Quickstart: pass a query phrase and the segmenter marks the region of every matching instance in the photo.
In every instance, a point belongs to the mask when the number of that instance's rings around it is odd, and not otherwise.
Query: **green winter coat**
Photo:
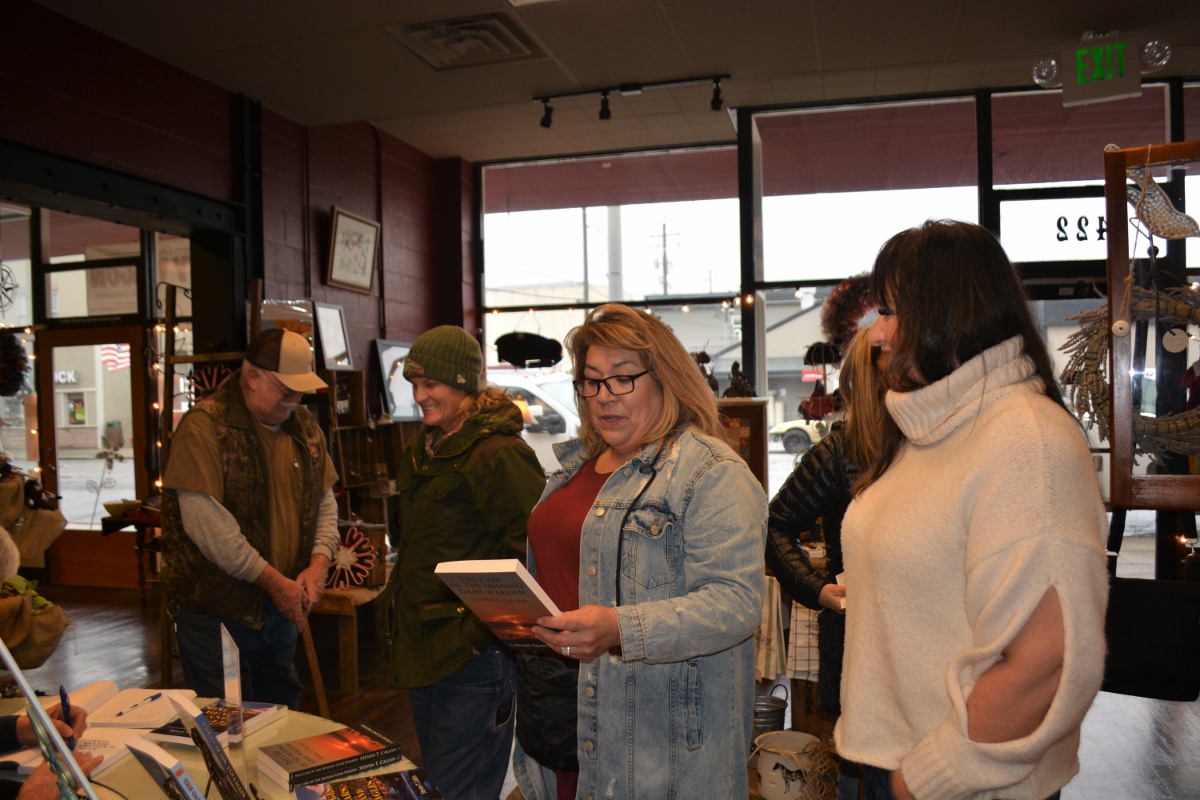
[[[389,654],[392,685],[407,689],[432,685],[465,667],[475,651],[482,651],[497,641],[483,623],[470,612],[433,572],[440,561],[518,557],[525,563],[527,520],[547,481],[534,452],[521,437],[521,412],[506,398],[466,419],[461,428],[446,438],[431,458],[425,450],[425,440],[432,430],[424,425],[400,454],[397,471],[400,527],[397,562],[379,602],[379,627],[385,653]]]

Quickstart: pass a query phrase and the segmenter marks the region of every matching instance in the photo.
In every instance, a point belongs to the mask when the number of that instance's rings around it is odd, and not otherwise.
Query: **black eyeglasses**
[[[572,382],[576,393],[581,397],[587,398],[596,396],[599,392],[602,383],[611,395],[625,395],[633,392],[635,387],[635,380],[650,373],[649,369],[633,375],[617,375],[602,379],[580,378]]]

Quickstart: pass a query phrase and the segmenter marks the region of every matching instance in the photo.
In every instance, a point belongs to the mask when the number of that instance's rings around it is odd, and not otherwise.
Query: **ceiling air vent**
[[[391,27],[387,30],[437,71],[526,60],[544,57],[544,53],[531,36],[514,21],[501,13],[494,13],[454,19]]]

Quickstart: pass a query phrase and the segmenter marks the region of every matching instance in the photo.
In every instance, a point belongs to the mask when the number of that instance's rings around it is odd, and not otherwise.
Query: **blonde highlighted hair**
[[[721,437],[715,395],[704,380],[696,363],[668,327],[656,317],[621,304],[604,304],[589,313],[582,325],[573,329],[564,340],[571,357],[576,379],[583,377],[588,350],[593,346],[634,352],[663,395],[663,414],[639,444],[643,447],[654,441],[661,441],[671,432],[689,427],[707,435]],[[585,399],[575,396],[580,418],[580,433],[587,457],[595,457],[606,447],[589,416]]]
[[[874,459],[883,436],[883,426],[886,410],[884,403],[884,392],[875,363],[878,351],[870,345],[869,329],[861,329],[846,347],[840,379],[841,398],[846,410],[846,422],[845,435],[850,457],[854,464],[858,466],[860,475],[866,471]]]

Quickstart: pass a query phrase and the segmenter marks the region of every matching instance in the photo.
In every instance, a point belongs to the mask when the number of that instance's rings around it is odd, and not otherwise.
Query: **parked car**
[[[768,432],[769,443],[782,443],[784,449],[787,453],[794,454],[802,453],[823,438],[828,428],[828,424],[822,420],[810,421],[802,419],[796,419],[775,425]]]
[[[492,368],[488,372],[488,381],[492,384],[502,387],[522,410],[526,421],[523,436],[536,453],[543,468],[548,474],[561,468],[553,452],[553,445],[579,436],[579,420],[570,376],[560,373],[541,375],[528,375],[508,370]]]

